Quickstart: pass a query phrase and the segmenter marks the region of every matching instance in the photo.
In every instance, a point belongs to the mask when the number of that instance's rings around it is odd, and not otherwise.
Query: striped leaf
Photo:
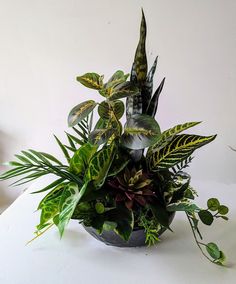
[[[125,82],[127,79],[129,75],[130,74],[124,74],[124,72],[120,70],[119,70],[115,72],[109,80],[104,86],[105,88],[109,90],[109,89],[114,87],[121,83]]]
[[[111,128],[104,128],[102,129],[96,129],[90,133],[89,139],[91,143],[96,145],[98,146],[103,144],[107,142],[113,134],[114,134],[115,130]]]
[[[180,124],[179,124],[163,132],[156,143],[148,149],[147,156],[148,156],[159,149],[163,147],[174,138],[174,136],[202,122],[186,122],[188,123]]]
[[[111,165],[112,164],[115,153],[115,145],[113,142],[112,144],[104,147],[94,155],[89,164],[88,175],[88,179],[93,181],[93,183],[96,188],[100,188],[103,184],[106,178]]]
[[[57,224],[56,224],[59,230],[61,236],[63,235],[65,227],[70,220],[76,207],[76,206],[85,192],[87,188],[87,183],[83,183],[85,184],[80,189],[78,185],[78,184],[71,182],[66,186],[60,199],[59,209],[60,211],[58,220]]]
[[[147,108],[147,109],[146,113],[151,116],[154,117],[155,117],[158,105],[159,99],[159,97],[162,91],[164,85],[165,79],[165,77],[161,82],[159,86],[152,97]]]
[[[138,150],[139,149],[143,149],[152,145],[156,142],[160,134],[160,128],[157,122],[151,117],[147,115],[135,115],[128,119],[125,125],[124,133],[121,138],[121,143],[126,147],[130,149]]]
[[[181,135],[176,135],[173,139],[162,148],[161,148],[155,152],[148,158],[149,162],[149,166],[152,171],[156,171],[173,167],[174,166],[182,161],[188,157],[198,148],[202,146],[207,144],[215,139],[216,135],[210,136],[203,136],[184,134],[179,134]]]
[[[95,108],[96,104],[96,102],[92,100],[88,100],[88,101],[83,102],[74,107],[70,112],[68,118],[68,123],[69,127],[75,126],[77,124],[81,122],[84,118],[88,116],[91,111]]]
[[[98,90],[102,89],[103,85],[102,79],[103,81],[103,76],[101,76],[96,73],[87,73],[85,74],[76,78],[80,83],[89,88]]]
[[[139,90],[132,82],[128,81],[129,82],[125,82],[118,85],[113,88],[112,89],[110,94],[108,98],[110,101],[127,97],[137,95],[139,92]]]

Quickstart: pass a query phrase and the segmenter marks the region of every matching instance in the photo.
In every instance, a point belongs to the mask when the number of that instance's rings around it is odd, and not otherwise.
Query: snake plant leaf
[[[156,171],[170,168],[174,166],[182,161],[191,155],[196,149],[205,145],[209,143],[215,139],[216,135],[210,136],[202,136],[187,134],[179,134],[181,135],[176,135],[173,139],[162,148],[161,148],[148,157],[149,166],[152,171]]]
[[[159,148],[163,148],[166,144],[170,142],[175,136],[176,135],[188,129],[197,125],[202,122],[187,122],[183,124],[179,124],[163,132],[156,143],[148,149],[147,156],[148,156],[159,149]]]
[[[62,195],[64,189],[66,185],[66,184],[63,183],[57,186],[44,197],[41,201],[38,206],[38,210],[41,210],[40,220],[40,224],[36,227],[38,228],[42,227],[45,224],[52,219],[53,219],[53,217],[57,215],[59,211],[59,207],[60,199]]]
[[[125,125],[124,133],[121,138],[121,143],[127,148],[135,150],[142,149],[143,149],[152,145],[155,143],[160,135],[160,128],[158,124],[155,120],[155,119],[147,115],[142,114],[140,115],[135,115],[128,119]]]
[[[131,96],[135,96],[135,95],[139,94],[139,88],[135,86],[132,82],[129,81],[119,84],[113,88],[112,89],[108,98],[111,101],[127,97]]]
[[[114,142],[110,145],[105,146],[93,156],[89,164],[88,172],[87,176],[89,181],[93,181],[95,188],[100,188],[104,183],[115,155],[115,149],[116,147]]]
[[[115,72],[109,80],[104,86],[106,89],[109,89],[114,87],[121,83],[125,82],[129,76],[129,74],[124,74],[124,72],[120,70],[119,70]]]
[[[157,56],[151,68],[148,73],[146,80],[143,86],[142,87],[141,93],[142,97],[142,112],[145,113],[146,113],[147,109],[151,99],[153,88],[153,77],[155,73],[157,62],[158,57]]]
[[[96,102],[92,100],[88,100],[88,101],[83,102],[74,107],[70,112],[68,118],[68,123],[69,127],[72,127],[79,123],[92,112],[92,111],[95,107],[97,104]]]
[[[110,119],[114,116],[117,118],[115,119],[119,119],[123,116],[124,112],[124,104],[123,102],[119,100],[114,100],[116,101],[110,102],[104,101],[99,104],[98,108],[98,112],[99,116],[103,119]]]
[[[78,175],[84,172],[87,168],[90,160],[95,153],[97,149],[98,146],[96,145],[91,145],[90,143],[86,143],[77,150],[73,156],[70,161],[70,171]]]
[[[134,61],[134,69],[137,77],[137,81],[140,86],[143,85],[146,79],[147,73],[147,61],[145,43],[146,45],[146,22],[143,10],[142,11],[142,17],[140,29],[140,36],[138,45],[136,51]]]
[[[87,73],[81,76],[78,76],[76,79],[83,85],[89,88],[98,90],[102,89],[103,85],[102,78],[103,80],[103,76],[101,76],[96,73]]]
[[[84,183],[82,187],[83,188],[79,188],[78,184],[72,182],[68,184],[67,184],[60,199],[59,210],[60,211],[57,226],[59,230],[61,237],[63,235],[65,227],[71,218],[76,207],[76,206],[86,191],[88,183],[88,182]]]
[[[161,93],[165,82],[165,77],[161,82],[159,86],[155,92],[149,103],[149,105],[148,105],[146,113],[151,116],[154,117],[155,117],[158,105],[159,97]]]

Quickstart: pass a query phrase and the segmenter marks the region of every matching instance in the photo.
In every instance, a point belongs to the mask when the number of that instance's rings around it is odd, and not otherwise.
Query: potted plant
[[[17,161],[8,162],[13,168],[1,175],[1,180],[17,177],[22,177],[13,183],[17,185],[26,183],[48,174],[54,174],[57,179],[35,193],[48,192],[39,204],[38,208],[41,212],[40,222],[37,226],[36,238],[53,226],[57,226],[61,236],[70,219],[77,219],[90,234],[110,245],[121,246],[134,246],[153,245],[159,241],[159,237],[166,229],[171,230],[170,225],[176,211],[184,211],[194,236],[195,241],[203,254],[213,263],[222,264],[226,258],[222,252],[215,243],[203,243],[201,234],[199,230],[199,221],[209,226],[217,218],[227,219],[228,208],[220,203],[215,197],[208,200],[206,209],[201,208],[192,202],[197,194],[190,184],[190,175],[184,172],[192,160],[191,154],[197,149],[213,141],[216,136],[201,136],[193,134],[183,134],[184,131],[198,124],[200,122],[189,122],[177,125],[165,131],[161,131],[158,123],[155,119],[159,99],[165,80],[164,78],[157,89],[153,93],[153,79],[157,63],[157,58],[148,72],[145,47],[146,33],[146,24],[144,14],[142,13],[140,36],[130,76],[119,70],[115,72],[109,80],[105,81],[103,76],[93,73],[88,73],[77,77],[77,81],[86,87],[98,91],[102,98],[101,103],[90,100],[80,103],[71,110],[68,117],[68,124],[73,129],[75,134],[67,133],[68,145],[64,144],[55,136],[57,142],[63,152],[67,162],[63,163],[50,154],[33,150],[23,151],[20,155],[16,155]],[[97,109],[99,120],[93,123],[93,113]],[[123,126],[120,120],[126,113],[126,122]],[[126,105],[122,99],[126,99]]]

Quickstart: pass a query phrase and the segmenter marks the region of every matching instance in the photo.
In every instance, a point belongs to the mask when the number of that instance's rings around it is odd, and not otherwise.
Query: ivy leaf
[[[139,149],[143,149],[152,145],[155,143],[160,135],[160,128],[157,122],[151,117],[147,115],[134,115],[128,119],[125,125],[124,133],[121,138],[121,143],[127,148],[136,150]]]
[[[74,107],[70,112],[68,118],[68,123],[69,127],[72,127],[79,123],[85,118],[89,115],[89,114],[95,107],[97,103],[96,102],[92,100],[88,100],[88,101],[83,102]]]
[[[111,101],[118,99],[124,98],[126,97],[133,96],[139,94],[139,90],[132,82],[128,81],[129,82],[125,82],[118,85],[113,88],[112,89],[110,94],[108,98]]]
[[[104,76],[101,76],[96,73],[87,73],[81,76],[78,76],[76,79],[83,85],[89,88],[98,90],[102,89],[103,85],[102,81],[103,77]]]
[[[211,242],[210,244],[209,242],[206,246],[206,249],[209,254],[214,260],[218,260],[221,256],[221,253],[218,247],[215,243]]]
[[[212,211],[217,211],[220,205],[220,201],[219,203],[218,199],[214,198],[210,198],[207,202],[208,209]]]
[[[202,222],[206,225],[210,225],[212,224],[214,220],[213,216],[209,211],[205,210],[202,210],[198,212],[199,217]]]

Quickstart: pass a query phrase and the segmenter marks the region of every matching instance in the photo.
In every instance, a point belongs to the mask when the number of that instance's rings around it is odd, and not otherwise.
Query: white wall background
[[[163,129],[188,121],[205,121],[191,131],[204,135],[219,133],[216,141],[197,152],[191,166],[192,179],[221,181],[228,184],[236,182],[236,153],[229,150],[228,145],[236,146],[236,84],[236,18],[236,0],[230,0],[135,0],[101,0],[97,1],[67,0],[0,0],[0,161],[12,160],[14,153],[30,148],[50,152],[60,157],[61,154],[52,137],[53,132],[64,140],[64,132],[67,128],[67,115],[71,108],[80,102],[91,98],[100,99],[94,91],[90,91],[77,83],[74,77],[92,71],[109,76],[119,68],[129,73],[138,39],[142,6],[145,12],[148,27],[147,50],[150,64],[158,54],[159,60],[156,82],[156,86],[164,75],[168,78],[162,95],[157,119]],[[7,183],[1,183],[0,208],[3,208],[17,197],[24,188],[7,188]]]

